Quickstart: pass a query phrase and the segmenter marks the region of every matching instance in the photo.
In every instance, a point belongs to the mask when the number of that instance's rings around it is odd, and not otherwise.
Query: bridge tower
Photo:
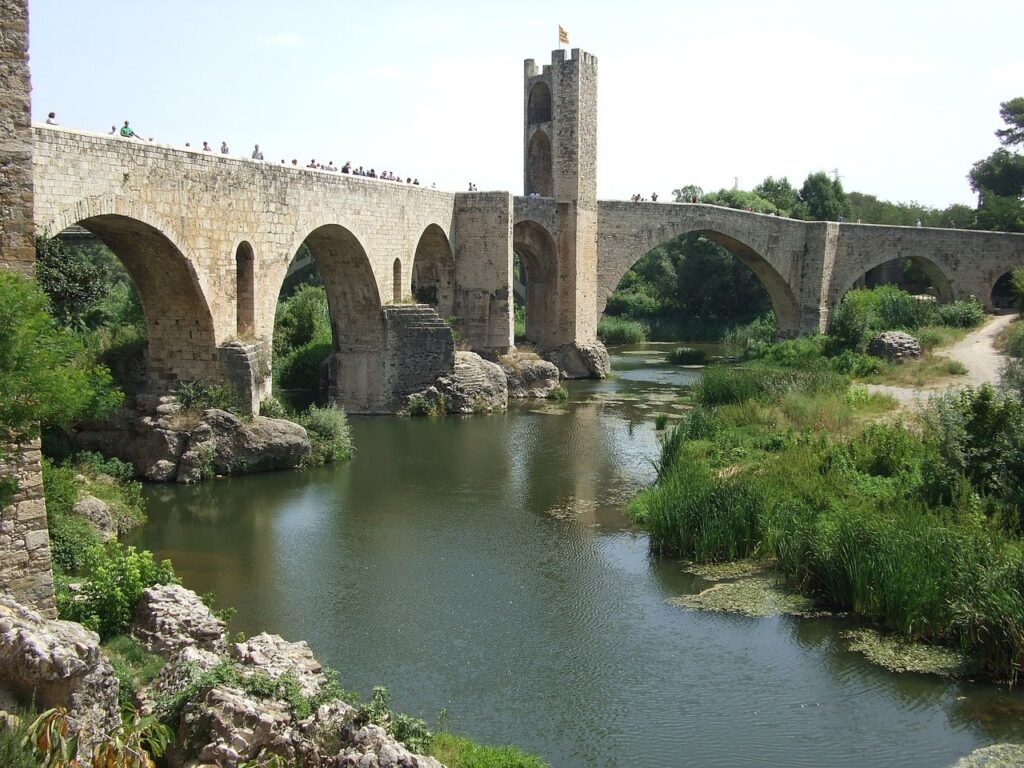
[[[598,213],[596,178],[597,156],[597,56],[574,48],[568,58],[562,49],[553,51],[551,63],[540,70],[532,58],[524,61],[524,193],[553,200],[555,252],[547,289],[548,321],[535,340],[564,371],[571,376],[603,375],[607,370],[607,353],[597,340],[596,294],[597,290],[597,235]]]

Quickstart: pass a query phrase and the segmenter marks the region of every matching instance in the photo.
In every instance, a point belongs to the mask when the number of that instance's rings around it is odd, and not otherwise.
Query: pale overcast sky
[[[514,3],[315,0],[30,0],[33,118],[41,122],[52,109],[63,125],[104,132],[128,118],[141,134],[174,144],[228,141],[233,153],[246,154],[259,142],[269,160],[352,161],[460,191],[472,179],[480,188],[522,192],[522,60],[550,61],[559,23],[569,31],[570,43],[599,57],[599,196],[619,199],[655,191],[667,198],[672,189],[692,182],[710,190],[738,183],[747,190],[767,176],[787,176],[798,186],[809,172],[838,169],[846,189],[935,206],[975,202],[965,178],[972,163],[995,150],[999,102],[1024,94],[1024,4],[1021,0],[808,2],[594,0]]]

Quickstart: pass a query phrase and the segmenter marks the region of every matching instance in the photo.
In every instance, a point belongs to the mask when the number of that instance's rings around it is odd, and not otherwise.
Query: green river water
[[[320,661],[338,670],[344,686],[365,693],[375,684],[389,685],[395,707],[433,722],[444,709],[448,727],[488,743],[514,743],[561,767],[778,766],[947,766],[977,747],[1000,741],[1024,741],[1024,698],[1003,688],[885,672],[845,649],[838,619],[754,618],[691,611],[671,604],[670,598],[708,586],[673,562],[649,555],[647,537],[628,522],[623,509],[634,492],[653,480],[652,459],[658,453],[653,413],[677,410],[679,390],[698,374],[664,364],[665,346],[650,345],[613,353],[614,378],[599,382],[571,382],[569,403],[515,402],[507,414],[444,419],[352,418],[357,455],[354,461],[314,471],[222,479],[197,487],[148,486],[150,521],[129,540],[173,561],[186,586],[239,609],[231,628],[252,634],[264,630],[308,641]]]

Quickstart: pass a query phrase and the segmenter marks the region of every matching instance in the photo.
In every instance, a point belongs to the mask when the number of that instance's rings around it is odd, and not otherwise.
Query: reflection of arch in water
[[[417,244],[413,259],[412,272],[412,293],[419,302],[432,305],[443,319],[449,317],[454,313],[454,258],[450,243],[443,229],[436,224],[431,224],[426,227]]]
[[[513,230],[513,250],[520,258],[521,276],[525,291],[526,323],[526,339],[544,348],[558,343],[558,263],[555,240],[543,225],[531,220],[524,220],[515,224]]]
[[[150,385],[159,390],[172,389],[178,382],[199,379],[214,381],[219,377],[214,323],[203,288],[192,263],[160,225],[119,213],[93,213],[75,221],[66,221],[67,226],[76,223],[96,236],[118,257],[133,282],[145,315],[148,336],[147,371]]]

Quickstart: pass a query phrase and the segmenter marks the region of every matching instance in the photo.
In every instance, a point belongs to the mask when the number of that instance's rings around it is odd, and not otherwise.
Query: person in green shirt
[[[120,130],[120,136],[128,138],[139,138],[134,131],[129,125],[129,121],[126,120],[123,127]]]

